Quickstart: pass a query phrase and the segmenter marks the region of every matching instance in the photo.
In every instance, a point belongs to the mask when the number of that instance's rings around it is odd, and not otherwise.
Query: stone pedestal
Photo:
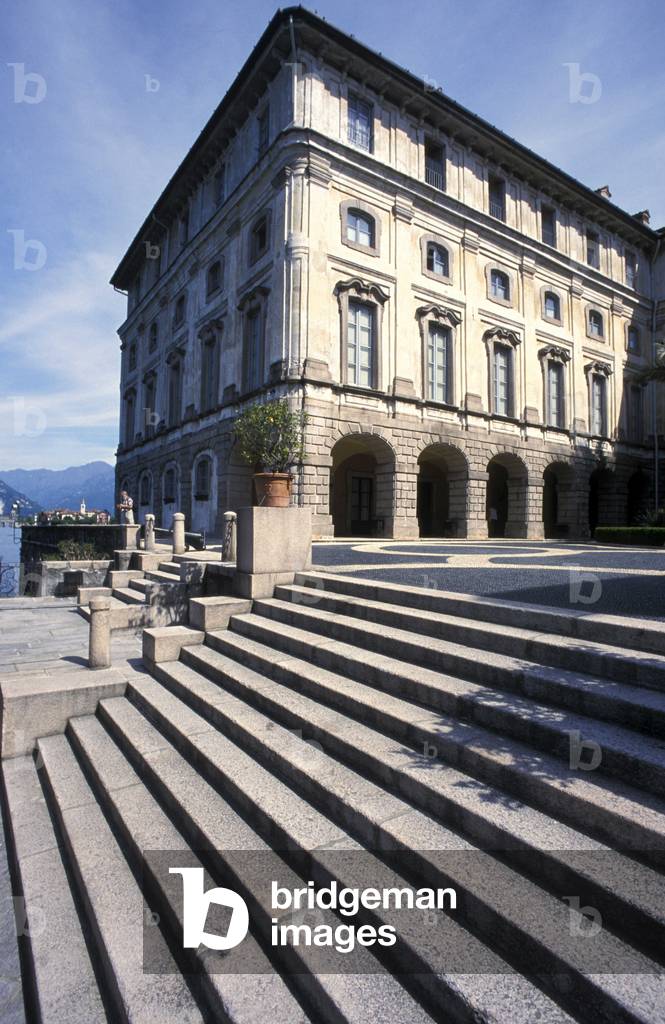
[[[172,546],[174,555],[184,553],[186,549],[185,538],[185,515],[182,513],[174,513],[172,525],[173,537]]]
[[[147,551],[155,551],[155,514],[148,513],[145,517],[145,532],[144,549]]]
[[[296,572],[311,569],[311,548],[312,528],[310,508],[293,506],[286,508],[245,507],[238,510],[237,537],[237,569],[234,579],[234,590],[239,597],[252,598],[272,596],[275,586],[282,583],[292,583]]]
[[[135,524],[122,524],[122,545],[124,550],[129,550],[138,547],[138,537],[140,526]]]
[[[111,629],[110,618],[111,598],[106,596],[91,597],[89,606],[90,610],[89,655],[88,664],[91,669],[108,668],[111,664]]]

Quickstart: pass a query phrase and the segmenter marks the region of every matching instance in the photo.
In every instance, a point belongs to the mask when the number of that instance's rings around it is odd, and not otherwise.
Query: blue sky
[[[1,117],[2,227],[0,234],[0,468],[58,468],[98,458],[112,460],[117,441],[119,351],[116,330],[124,316],[124,298],[108,286],[109,278],[146,213],[230,83],[277,7],[270,3],[209,0],[106,0],[23,0],[4,11]],[[654,227],[665,225],[665,64],[662,59],[665,17],[663,0],[506,1],[480,0],[397,3],[389,0],[318,2],[315,10],[334,24],[401,64],[594,188],[609,183],[615,202],[632,212],[649,207]],[[595,103],[570,102],[570,63],[599,78],[601,91]],[[33,239],[41,243],[24,257],[41,268],[30,270],[21,266],[22,242]],[[41,102],[21,102],[23,73],[42,76],[27,83],[28,95]],[[159,81],[159,89],[146,89],[146,76]]]

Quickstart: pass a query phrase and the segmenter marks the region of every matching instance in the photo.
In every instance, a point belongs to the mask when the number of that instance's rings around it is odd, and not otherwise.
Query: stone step
[[[574,770],[560,760],[515,739],[503,737],[481,726],[445,719],[437,712],[441,726],[427,742],[433,744],[437,757],[482,781],[506,790],[536,807],[585,831],[592,830],[600,840],[614,845],[619,834],[623,847],[638,851],[656,865],[665,864],[661,851],[665,850],[665,808],[662,799],[594,771]],[[253,614],[232,619],[233,631],[272,647],[275,664],[294,654],[320,667],[339,671],[338,659],[347,659],[352,646],[338,642],[332,643],[319,634],[311,633]],[[402,672],[405,663],[393,662],[360,652],[365,658],[368,681],[392,670]],[[415,706],[410,717],[415,721],[428,718],[428,710]],[[384,698],[377,694],[377,703],[381,706]],[[423,750],[423,743],[417,738],[418,749]]]
[[[208,646],[182,652],[182,662],[292,729],[301,730],[335,756],[380,785],[388,785],[422,809],[451,825],[472,841],[492,850],[505,849],[506,857],[548,879],[571,891],[594,891],[594,898],[603,893],[616,927],[628,929],[633,940],[640,941],[648,934],[654,942],[665,938],[665,880],[648,867],[637,869],[634,862],[574,829],[512,798],[495,787],[474,785],[472,777],[437,762],[422,756],[416,761],[401,749],[395,749],[394,737],[413,742],[412,723],[424,713],[411,703],[377,694],[376,690],[294,658],[281,660],[272,649],[226,630],[206,637]],[[608,864],[612,866],[613,889],[608,892]],[[265,677],[270,677],[281,685],[266,688]],[[536,846],[535,836],[547,837]]]
[[[461,718],[532,745],[568,763],[575,740],[571,736],[596,744],[600,749],[600,771],[632,785],[659,794],[665,791],[665,743],[661,739],[639,735],[620,726],[538,704],[529,699],[498,691],[492,683],[499,656],[485,654],[484,672],[491,668],[487,685],[479,686],[456,679],[438,686],[436,705]],[[359,648],[379,650],[395,658],[404,658],[418,647],[418,637],[403,630],[391,630],[389,635],[375,624],[357,621],[352,618],[271,599],[255,601],[254,606],[257,615],[233,617],[233,628],[239,631],[261,630],[256,618],[267,617],[280,624],[281,636],[275,638],[275,645],[283,649],[293,639],[286,626],[307,626],[335,639],[350,641]],[[425,660],[449,669],[451,657],[450,644],[429,638],[420,650],[432,652],[427,659],[413,658],[414,662]],[[457,659],[457,651],[453,649],[452,658]]]
[[[131,580],[130,582],[130,586],[124,587],[114,588],[113,593],[113,597],[117,600],[126,604],[145,604],[145,594],[131,587]]]
[[[110,570],[108,576],[108,583],[111,588],[118,587],[128,587],[131,580],[142,579],[144,575],[144,571],[140,569],[130,569],[126,570]]]
[[[180,563],[170,560],[160,562],[157,567],[157,571],[172,575],[180,579]]]
[[[196,736],[191,737],[197,749],[205,749],[211,776],[228,797],[237,801],[245,819],[250,818],[273,846],[279,849],[301,849],[308,852],[310,864],[322,845],[343,844],[344,849],[357,849],[357,845],[339,824],[330,820],[292,791],[241,748],[213,729],[202,735],[195,724]],[[469,945],[469,956],[476,954],[493,973],[492,1003],[481,977],[470,978],[439,976],[436,983],[435,1005],[439,1012],[449,1010],[454,1020],[460,1019],[460,1001],[478,1015],[475,1019],[518,1022],[532,1019],[520,1008],[521,997],[529,997],[530,1012],[541,1012],[548,1021],[569,1021],[570,1017],[553,1004],[524,979],[505,976],[506,966],[496,955],[477,947],[476,940],[452,927],[450,937],[451,955],[455,938]],[[162,780],[165,774],[160,751],[152,753],[157,743],[157,736],[148,741],[144,725],[132,741],[132,749],[150,751],[142,757],[142,773],[153,771]],[[183,704],[159,686],[154,694],[160,715],[170,712],[169,721],[181,723],[186,732],[196,719],[183,714]],[[126,733],[132,718],[124,700],[103,702],[102,716],[113,720],[113,728]],[[372,857],[368,853],[364,862],[367,866],[367,877],[381,878],[382,867],[378,864],[371,870]],[[393,1019],[374,1009],[371,996],[365,1007],[365,1013],[375,1014],[377,1020]],[[179,813],[189,813],[180,796]],[[206,806],[209,816],[215,810],[206,799]],[[383,808],[389,804],[391,798],[383,796]],[[364,975],[363,988],[372,976]],[[443,943],[446,935],[436,938]],[[197,757],[197,768],[203,767]]]
[[[179,852],[189,853],[189,846],[96,717],[89,716],[72,719],[68,731],[71,743],[95,789],[104,810],[121,834],[123,853],[150,886],[150,910],[169,926],[172,935],[182,934],[182,884],[179,878],[164,875],[160,870],[160,857],[154,862],[144,853],[151,850],[168,851],[175,866]],[[254,1024],[257,1020],[269,1018],[279,1024],[306,1024],[308,1019],[280,976],[276,974],[251,932],[239,947],[227,953],[224,973],[218,973],[205,950],[189,954],[184,967],[192,973],[201,973],[204,978],[203,993],[209,1012],[215,1019],[221,1016],[235,1024]],[[261,977],[261,986],[249,986],[243,975],[251,962],[253,971]],[[187,867],[202,866],[198,858],[191,854],[181,859]],[[159,1006],[155,1004],[154,1012],[159,1017]]]
[[[373,600],[395,603],[406,607],[444,613],[511,627],[518,621],[522,628],[550,634],[557,633],[566,637],[624,647],[633,650],[665,655],[665,625],[659,620],[606,615],[593,612],[588,604],[576,609],[564,609],[471,594],[451,592],[382,581],[367,580],[315,571],[296,573],[296,583],[302,585]]]
[[[301,605],[369,621],[384,627],[406,630],[418,635],[453,641],[461,645],[580,673],[594,674],[608,680],[631,683],[665,691],[665,658],[637,650],[631,650],[596,641],[576,639],[552,633],[537,633],[521,626],[489,623],[437,611],[415,609],[378,600],[368,600],[365,596],[342,594],[309,586],[277,586],[273,597]]]
[[[42,1024],[108,1024],[107,1017],[88,949],[89,934],[82,927],[75,898],[70,887],[51,818],[48,811],[32,756],[22,756],[2,761],[2,777],[7,809],[8,852],[15,866],[15,914],[22,927],[24,962],[30,981],[26,988],[29,1019],[39,1020]],[[58,937],[66,937],[66,941],[57,941]]]
[[[181,582],[179,573],[173,573],[168,571],[164,571],[160,569],[154,569],[146,571],[146,579],[150,581],[157,582],[169,585],[180,585]]]
[[[494,653],[489,660],[484,653],[482,660],[476,652],[457,644],[447,647],[446,669],[454,672],[453,689],[459,693],[463,678],[499,692],[503,690],[605,721],[619,723],[627,728],[665,738],[665,693],[613,681],[575,671],[552,668],[514,657]],[[407,664],[404,668],[397,659],[376,655],[371,658],[377,674],[391,686],[406,689],[417,700],[443,709],[452,707],[449,703],[441,704],[439,694],[441,673]],[[351,646],[345,655],[342,670],[355,678],[366,680],[368,670],[367,651]],[[288,588],[278,588],[281,595]],[[260,612],[262,606],[257,603],[256,610]],[[331,646],[330,657],[335,657]]]
[[[605,929],[595,950],[594,973],[590,973],[586,938],[570,937],[567,909],[558,900],[488,854],[474,850],[475,867],[469,863],[470,845],[441,825],[343,765],[229,693],[223,691],[183,663],[170,663],[156,667],[157,678],[206,702],[206,717],[194,713],[152,679],[129,683],[128,698],[224,793],[232,786],[254,815],[269,815],[273,842],[288,837],[294,844],[293,820],[310,830],[313,820],[311,805],[321,807],[326,822],[337,821],[358,841],[371,848],[410,849],[420,872],[432,884],[454,884],[463,899],[465,924],[498,954],[518,962],[523,971],[538,962],[541,984],[573,1007],[584,1002],[587,1021],[665,1021],[665,1003],[652,1018],[660,990],[657,964],[631,949]],[[597,968],[622,960],[642,975],[639,979],[600,973]],[[311,861],[326,864],[325,852],[310,846]],[[543,1016],[543,1010],[529,1004],[530,1021]],[[454,851],[460,855],[439,860],[435,851]],[[257,759],[265,771],[260,773],[245,760]],[[300,800],[300,811],[293,810],[294,793]],[[561,974],[567,974],[565,986],[561,986]],[[205,729],[210,723],[221,731]]]
[[[259,833],[202,776],[136,708],[124,698],[119,701],[103,702],[99,710],[100,718],[118,745],[127,755],[140,775],[158,794],[169,817],[177,821],[180,830],[195,848],[210,850],[212,874],[217,870],[233,878],[235,888],[252,907],[253,919],[269,929],[270,919],[253,900],[244,863],[238,863],[238,851],[266,853],[270,848]],[[314,976],[309,979],[303,995],[303,1003],[314,1004],[310,1020],[359,1022],[390,1019],[421,1024],[431,1021],[430,1017],[401,986],[398,981],[383,973],[366,975],[360,988],[350,987],[343,976]],[[298,971],[306,970],[307,952],[294,949]],[[280,866],[280,877],[290,876],[289,884],[303,884],[287,867]],[[328,833],[337,837],[339,830],[329,826]],[[258,1022],[267,1018],[257,1012],[253,1019]],[[180,708],[187,719],[187,708],[181,704]],[[294,979],[298,987],[303,981],[302,977]],[[302,1014],[292,1016],[294,1021],[301,1020]],[[247,978],[242,978],[243,987],[247,989]],[[165,690],[164,696],[173,700]]]
[[[93,934],[98,963],[122,1020],[127,1019],[136,1024],[151,1024],[154,1020],[155,1005],[159,1005],[161,1021],[200,1023],[203,1017],[160,932],[156,930],[151,936],[151,954],[156,969],[154,974],[143,973],[141,957],[136,955],[143,945],[143,899],[141,890],[125,859],[65,736],[59,735],[42,739],[38,743],[48,800],[73,874],[78,906]]]

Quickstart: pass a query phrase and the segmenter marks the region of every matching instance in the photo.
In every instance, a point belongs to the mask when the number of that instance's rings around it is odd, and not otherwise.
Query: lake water
[[[20,531],[7,526],[0,526],[0,562],[4,568],[0,580],[0,597],[14,596],[18,590],[18,565],[20,561]],[[11,566],[11,572],[4,571]]]

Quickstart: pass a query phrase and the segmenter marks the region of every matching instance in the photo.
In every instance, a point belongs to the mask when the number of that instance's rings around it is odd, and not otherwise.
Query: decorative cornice
[[[613,373],[613,368],[609,365],[605,363],[597,361],[593,361],[585,365],[584,369],[585,375],[596,374],[608,377]]]
[[[210,338],[214,339],[217,333],[222,331],[225,322],[220,318],[213,317],[204,323],[197,331],[197,336],[199,339],[204,341]]]
[[[486,344],[492,343],[497,341],[512,345],[514,347],[521,343],[521,339],[517,333],[502,327],[496,327],[488,329],[484,334],[484,340]]]
[[[166,361],[167,365],[171,365],[179,359],[185,357],[185,350],[183,347],[176,345],[169,352],[166,357]]]
[[[332,171],[332,167],[330,161],[317,154],[310,154],[309,158],[308,175],[310,180],[326,188],[327,188],[333,176]]]
[[[370,282],[365,282],[358,278],[352,278],[340,282],[335,286],[334,293],[338,299],[340,295],[346,292],[353,292],[360,297],[376,301],[382,305],[388,300],[389,294],[378,285]]]
[[[437,304],[429,304],[419,307],[416,311],[416,317],[420,323],[427,319],[434,319],[446,321],[452,326],[455,327],[461,323],[461,316],[455,311]]]
[[[395,219],[410,224],[413,220],[413,205],[411,201],[400,197],[396,195],[393,210]]]
[[[542,360],[547,359],[545,358],[556,360],[565,363],[571,360],[571,353],[566,349],[562,347],[554,345],[548,345],[539,350],[538,357]]]
[[[238,303],[237,307],[239,311],[243,311],[248,305],[254,301],[259,301],[265,299],[270,292],[270,288],[265,285],[258,285],[251,289],[243,295]]]

